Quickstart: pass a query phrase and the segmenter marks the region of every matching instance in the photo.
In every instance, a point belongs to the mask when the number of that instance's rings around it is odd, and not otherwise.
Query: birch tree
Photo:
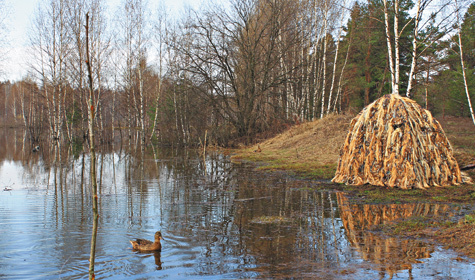
[[[69,17],[68,26],[71,39],[71,52],[68,61],[68,80],[72,87],[81,94],[76,102],[82,104],[81,109],[81,114],[86,115],[87,111],[89,98],[87,92],[87,70],[84,64],[86,54],[85,53],[85,36],[83,31],[85,14],[89,13],[89,28],[90,44],[89,46],[90,56],[95,65],[94,69],[93,78],[97,84],[97,88],[94,93],[96,94],[96,107],[101,101],[101,95],[102,79],[105,66],[110,55],[110,38],[105,36],[106,26],[104,15],[103,0],[70,0],[68,5]],[[102,111],[95,111],[96,114]],[[71,110],[75,110],[74,106]],[[102,119],[100,115],[98,119]]]
[[[42,91],[46,99],[47,105],[49,125],[52,139],[59,140],[62,135],[62,129],[64,121],[64,117],[63,112],[66,93],[66,63],[70,50],[70,38],[67,33],[66,18],[66,1],[56,0],[51,0],[45,5],[38,6],[33,23],[32,29],[29,36],[33,57],[31,66],[38,76],[41,82]]]
[[[345,6],[345,0],[343,0],[342,5],[340,8],[335,11],[337,12],[339,19],[339,24],[337,37],[336,42],[336,49],[334,57],[333,66],[332,77],[329,95],[328,101],[328,105],[327,109],[326,114],[329,114],[332,102],[332,97],[335,83],[335,79],[337,70],[337,62],[339,55],[339,50],[341,38],[341,36],[343,29],[343,21],[345,17],[346,13],[344,12],[346,11]],[[344,67],[344,65],[341,71],[343,74]],[[336,103],[336,98],[335,100],[335,105]],[[346,59],[345,62],[347,61]]]
[[[8,27],[6,23],[7,18],[10,14],[8,6],[6,5],[4,0],[0,0],[0,75],[4,73],[4,72],[3,68],[5,59],[7,55],[7,52],[3,50],[5,50],[8,43]]]
[[[93,227],[91,239],[89,273],[89,279],[91,280],[95,279],[95,261],[96,245],[99,215],[98,211],[98,192],[97,187],[96,164],[95,146],[94,121],[95,113],[94,90],[92,65],[89,46],[89,15],[87,12],[86,17],[86,24],[85,28],[86,38],[86,51],[85,49],[87,71],[88,75],[88,89],[89,94],[88,111],[88,128],[89,134],[90,156],[91,160],[90,167],[90,173],[92,192]]]
[[[132,108],[136,119],[138,119],[141,130],[141,138],[142,144],[145,144],[145,134],[146,130],[145,115],[144,74],[147,58],[147,51],[146,47],[149,39],[149,24],[150,22],[147,2],[144,0],[124,0],[123,7],[118,17],[120,30],[119,37],[119,43],[125,63],[122,77],[125,91],[134,107],[128,106],[129,125],[132,125]]]
[[[412,58],[406,95],[407,97],[411,97],[413,95],[412,91],[417,69],[418,59],[437,41],[441,39],[443,35],[451,32],[455,21],[454,11],[447,10],[448,9],[452,1],[442,0],[437,1],[433,0],[416,0],[415,16],[411,19],[414,23],[412,43]],[[431,12],[430,16],[425,16],[425,21],[423,16],[426,10],[432,11]],[[419,35],[422,29],[427,29],[421,38]]]
[[[155,100],[155,112],[154,117],[152,123],[152,127],[150,137],[151,138],[156,134],[157,122],[158,122],[160,99],[163,79],[163,71],[165,59],[165,55],[167,46],[166,42],[167,26],[167,13],[164,6],[160,5],[157,11],[157,17],[153,28],[154,32],[154,37],[157,51],[158,59],[158,81],[157,90]]]
[[[406,94],[407,97],[410,97],[410,93],[412,88],[412,83],[416,65],[417,57],[417,40],[419,28],[419,23],[421,19],[421,11],[424,8],[420,6],[423,4],[427,1],[422,2],[421,4],[422,0],[417,0],[416,5],[416,13],[414,19],[414,27],[412,45],[412,59],[411,66]]]
[[[398,94],[397,88],[396,85],[396,70],[394,65],[395,63],[393,60],[393,46],[391,40],[390,32],[389,17],[389,11],[388,2],[387,0],[383,0],[384,8],[384,22],[386,37],[388,55],[389,65],[391,77],[391,90],[393,94]],[[396,2],[399,0],[395,0]],[[397,27],[394,28],[397,29]]]
[[[71,37],[71,54],[68,60],[69,80],[70,84],[79,94],[79,96],[72,95],[73,103],[70,110],[72,110],[71,114],[74,115],[77,108],[81,108],[82,119],[86,120],[88,106],[87,105],[88,97],[87,97],[85,84],[86,78],[86,70],[84,66],[85,56],[84,30],[83,29],[85,15],[87,7],[86,6],[86,0],[69,0],[68,13],[69,19],[68,23],[69,33]],[[67,123],[68,132],[71,130],[74,123],[72,122],[68,125]],[[75,106],[77,103],[83,106]],[[72,140],[72,135],[70,135],[70,140]]]
[[[323,27],[324,40],[323,45],[324,43],[323,50],[323,58],[322,67],[323,71],[322,78],[321,101],[321,105],[320,118],[323,118],[324,114],[325,97],[326,83],[326,71],[327,67],[326,63],[327,53],[327,46],[329,37],[328,30],[328,22],[329,6],[328,1],[330,0],[324,0],[323,17],[324,26]]]
[[[471,116],[472,120],[475,126],[475,117],[471,101],[467,80],[465,68],[464,59],[462,40],[462,25],[459,14],[459,4],[458,0],[455,0],[455,3],[457,15],[457,24],[458,28],[457,32],[458,42],[460,61],[461,65],[461,69],[463,77],[464,87]]]

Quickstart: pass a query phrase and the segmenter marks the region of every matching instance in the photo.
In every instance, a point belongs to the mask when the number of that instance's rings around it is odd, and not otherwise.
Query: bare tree
[[[150,21],[147,2],[144,0],[125,0],[122,8],[118,15],[118,22],[120,33],[117,34],[118,44],[122,56],[125,61],[122,72],[123,87],[126,94],[133,107],[128,106],[128,111],[129,125],[132,125],[132,117],[138,120],[138,124],[141,128],[141,136],[142,144],[145,144],[146,122],[146,99],[144,89],[144,74],[147,64],[147,45],[150,39],[149,32],[149,27]]]
[[[333,65],[332,78],[329,95],[328,101],[328,105],[326,113],[329,114],[332,102],[332,98],[335,81],[336,74],[337,70],[337,62],[339,55],[339,50],[341,38],[341,36],[343,29],[343,21],[345,18],[346,13],[345,4],[346,0],[343,0],[342,3],[341,7],[338,8],[340,9],[336,9],[339,19],[338,36],[337,34],[336,41],[336,49],[334,57]],[[337,97],[336,99],[335,97],[335,105],[336,103]],[[343,72],[343,68],[341,71]]]
[[[396,77],[395,79],[396,74],[395,65],[394,67],[395,62],[393,60],[393,46],[391,40],[390,32],[389,19],[389,11],[388,2],[387,0],[383,0],[384,6],[385,27],[386,39],[388,51],[389,66],[391,75],[391,85],[392,93],[397,94],[398,94],[398,92],[396,86]],[[399,0],[394,0],[397,1]]]
[[[475,126],[475,117],[473,109],[471,102],[467,81],[465,67],[463,55],[463,49],[461,35],[462,26],[459,14],[460,10],[459,9],[459,5],[458,0],[455,0],[456,11],[457,15],[457,22],[458,28],[457,33],[458,39],[459,55],[461,64],[461,68],[463,76],[464,86],[468,104],[471,115],[472,120]]]
[[[45,5],[38,6],[30,36],[30,40],[34,58],[31,66],[38,76],[40,80],[43,93],[45,97],[48,110],[49,124],[52,139],[59,140],[62,135],[62,129],[64,121],[64,117],[63,112],[66,93],[66,63],[70,50],[70,38],[67,33],[66,19],[66,1],[56,0],[51,0]]]
[[[400,10],[399,8],[400,0],[396,0],[392,1],[393,25],[393,33],[390,32],[390,16],[391,12],[388,0],[383,0],[384,19],[389,65],[391,76],[391,86],[393,94],[399,94],[400,82],[400,66],[401,62],[400,53],[400,39],[403,33],[412,23],[413,27],[412,50],[411,49],[412,58],[406,94],[409,97],[413,88],[413,84],[416,73],[417,61],[421,54],[425,52],[435,41],[440,39],[440,37],[434,37],[432,33],[425,34],[424,38],[419,38],[419,32],[427,26],[428,22],[438,17],[439,19],[434,30],[441,29],[446,32],[450,31],[451,26],[453,23],[453,13],[446,14],[444,11],[451,1],[420,0],[416,0],[416,5],[413,17],[409,20],[400,29],[399,24]],[[431,11],[431,15],[426,18],[425,22],[421,24],[425,10]],[[422,46],[422,50],[418,51]]]
[[[437,1],[433,0],[417,0],[416,5],[415,16],[411,19],[414,23],[412,43],[412,58],[411,65],[406,93],[407,98],[411,96],[417,68],[418,60],[434,43],[442,38],[442,35],[451,32],[453,28],[454,20],[454,11],[447,11],[452,1],[442,0]],[[427,27],[430,23],[434,25],[433,28],[426,32],[421,39],[419,35],[422,30]],[[423,16],[426,10],[431,11],[431,15],[424,20]],[[428,80],[428,78],[430,73],[425,73]]]
[[[68,58],[68,66],[67,70],[68,74],[68,83],[80,94],[79,100],[73,100],[73,102],[79,102],[83,105],[81,112],[86,115],[87,109],[88,97],[86,84],[87,78],[87,72],[83,64],[85,60],[85,41],[86,39],[83,30],[83,21],[86,13],[89,13],[89,28],[90,44],[89,48],[91,58],[96,66],[93,78],[98,86],[95,91],[96,97],[96,102],[100,104],[101,82],[104,65],[107,61],[109,55],[110,43],[110,38],[104,36],[106,27],[104,17],[103,4],[103,0],[70,0],[68,3],[68,28],[71,39],[71,52]],[[72,110],[77,109],[73,105]]]
[[[328,1],[329,3],[329,0],[323,0],[324,4],[323,13],[323,20],[324,24],[323,31],[324,36],[323,41],[324,39],[323,54],[323,59],[322,66],[323,70],[322,79],[321,102],[321,105],[320,118],[323,118],[324,114],[325,100],[326,81],[327,63],[326,64],[327,52],[327,48],[329,37],[329,23],[328,25],[329,17],[328,19],[330,8]]]
[[[3,64],[7,56],[6,47],[8,43],[8,27],[6,23],[6,21],[10,13],[9,9],[10,8],[6,5],[4,0],[0,0],[0,75],[4,74],[3,68]]]
[[[293,28],[289,23],[292,18],[288,15],[282,13],[282,5],[289,4],[284,1],[262,1],[246,0],[244,1],[232,1],[230,8],[226,9],[216,6],[204,11],[201,17],[196,15],[191,25],[191,44],[190,48],[179,44],[173,47],[176,51],[184,54],[189,61],[187,71],[198,84],[202,85],[201,92],[219,113],[235,127],[239,136],[247,136],[265,126],[266,114],[274,106],[270,103],[273,98],[272,91],[284,83],[286,75],[295,69],[287,66],[287,70],[281,68],[284,59],[292,53],[298,38],[298,32],[292,29],[293,36],[279,39],[279,30]]]
[[[91,240],[90,260],[89,269],[89,279],[91,280],[95,279],[95,259],[98,224],[99,213],[98,212],[98,200],[96,168],[95,141],[94,127],[95,109],[94,95],[93,70],[92,72],[91,59],[89,45],[89,15],[87,12],[86,17],[86,24],[85,28],[86,34],[86,53],[85,51],[88,77],[89,91],[88,126],[89,136],[90,156],[91,160],[90,167],[90,176],[92,189],[93,229]]]
[[[412,59],[411,66],[406,94],[407,98],[408,96],[409,98],[412,87],[412,83],[414,75],[416,65],[417,57],[417,40],[419,28],[419,22],[420,22],[423,8],[421,5],[425,4],[425,0],[423,4],[421,0],[417,0],[416,7],[416,14],[414,18],[414,29],[413,33],[412,50]]]
[[[152,124],[152,129],[150,135],[150,139],[156,134],[157,122],[158,122],[159,110],[161,92],[163,80],[163,71],[165,59],[165,55],[167,46],[166,42],[167,26],[168,17],[167,19],[167,13],[164,6],[160,5],[157,12],[157,16],[153,30],[156,45],[158,60],[158,66],[159,70],[158,75],[158,83],[155,101],[155,111],[154,118]]]
[[[83,28],[85,15],[87,10],[86,0],[70,0],[68,7],[68,15],[69,19],[68,23],[69,33],[71,37],[71,54],[67,62],[68,64],[68,71],[69,83],[79,95],[73,94],[72,96],[72,105],[70,109],[72,115],[76,114],[75,110],[79,109],[82,115],[82,119],[86,120],[87,111],[88,105],[87,88],[85,84],[87,80],[87,70],[84,66],[84,62],[87,58],[85,53],[86,49]],[[75,124],[71,121],[67,126],[70,139],[72,138],[72,128]],[[76,106],[77,103],[83,106]]]

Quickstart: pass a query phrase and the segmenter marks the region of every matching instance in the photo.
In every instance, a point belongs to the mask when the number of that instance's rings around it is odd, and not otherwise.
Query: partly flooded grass
[[[445,217],[417,216],[393,221],[387,224],[375,226],[372,230],[379,231],[386,235],[407,238],[418,238],[436,242],[444,245],[444,247],[449,248],[475,259],[475,214],[468,214],[456,221],[453,218]]]
[[[290,223],[292,220],[290,218],[282,216],[261,216],[259,217],[254,218],[249,222],[253,223],[262,224],[273,224],[286,223]]]
[[[234,154],[233,159],[250,161],[260,163],[259,169],[272,171],[279,170],[284,170],[301,178],[314,179],[323,179],[328,180],[332,178],[336,169],[339,153],[339,149],[344,140],[348,130],[348,125],[352,117],[348,115],[331,115],[322,120],[296,125],[283,133],[273,138],[253,146],[233,151]]]
[[[250,147],[234,151],[233,160],[242,160],[255,162],[259,164],[258,169],[270,171],[283,170],[292,175],[312,180],[331,180],[335,173],[339,154],[339,150],[347,133],[351,116],[337,116],[333,115],[317,121],[298,125],[276,137]],[[429,238],[474,258],[475,256],[475,214],[469,214],[457,218],[445,216],[440,216],[435,219],[429,217],[419,216],[406,219],[398,219],[380,228],[383,234],[405,237],[418,237]],[[355,204],[387,204],[428,203],[441,203],[455,205],[466,205],[471,208],[475,199],[475,184],[464,184],[441,188],[433,187],[427,190],[414,189],[410,190],[403,190],[396,188],[383,188],[369,185],[357,186],[348,186],[340,184],[332,184],[323,187],[344,191],[350,203]],[[439,120],[451,144],[458,163],[461,167],[475,162],[475,127],[469,118],[448,118]],[[465,173],[475,179],[475,170],[471,169]]]
[[[462,184],[458,186],[453,186],[442,188],[433,188],[426,190],[415,189],[409,190],[403,190],[395,188],[383,188],[369,185],[357,186],[341,186],[347,193],[348,191],[351,200],[356,203],[399,203],[422,202],[456,203],[472,203],[475,199],[475,185]]]

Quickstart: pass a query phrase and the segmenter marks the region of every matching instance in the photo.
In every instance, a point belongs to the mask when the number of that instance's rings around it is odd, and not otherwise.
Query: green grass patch
[[[475,214],[467,214],[469,215],[465,215],[464,219],[464,223],[466,224],[475,225]]]
[[[421,231],[421,230],[431,226],[428,219],[424,217],[412,217],[412,218],[393,224],[392,229],[392,233],[396,235],[400,235],[405,234],[409,232]]]
[[[264,224],[272,224],[287,223],[291,222],[291,219],[287,217],[279,216],[261,216],[259,217],[254,218],[249,222],[253,223]]]
[[[315,180],[329,180],[334,177],[337,166],[339,150],[348,132],[350,116],[331,116],[321,120],[297,125],[271,139],[266,140],[253,146],[230,151],[233,161],[243,160],[257,163],[258,169],[264,171],[283,171],[300,178]],[[368,203],[372,204],[383,203],[406,203],[423,202],[446,203],[475,203],[475,185],[462,184],[462,185],[441,188],[433,187],[427,190],[416,189],[406,190],[365,185],[361,186],[350,186],[339,184],[332,184],[325,187],[346,191],[351,202],[358,203]],[[470,118],[447,118],[440,121],[454,150],[454,154],[460,167],[475,162],[475,147],[472,140],[475,136],[475,128]],[[470,170],[467,174],[475,179],[475,170]]]

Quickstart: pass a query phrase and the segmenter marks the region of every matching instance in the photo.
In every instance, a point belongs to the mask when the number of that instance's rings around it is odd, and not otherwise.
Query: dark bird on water
[[[134,250],[145,251],[161,251],[161,245],[160,240],[163,239],[163,238],[160,231],[155,232],[155,241],[153,242],[148,240],[142,239],[129,240],[132,245]]]

